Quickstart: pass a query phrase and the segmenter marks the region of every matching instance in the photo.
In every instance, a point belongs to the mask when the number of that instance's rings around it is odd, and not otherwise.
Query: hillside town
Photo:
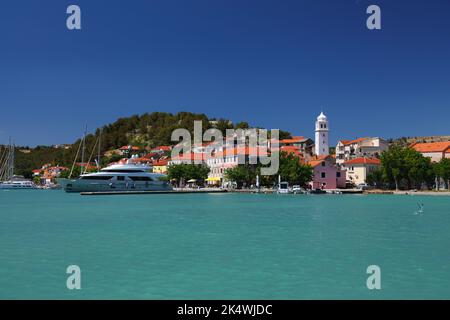
[[[164,145],[147,148],[131,145],[120,146],[116,149],[107,151],[103,156],[115,160],[107,165],[131,163],[146,165],[152,168],[154,173],[170,175],[170,168],[185,164],[195,164],[207,167],[207,174],[204,178],[178,179],[177,186],[182,187],[205,186],[227,188],[252,188],[259,185],[256,170],[253,175],[253,179],[247,180],[241,185],[232,179],[231,170],[241,165],[238,158],[243,157],[247,163],[251,163],[250,158],[256,156],[266,156],[275,150],[271,146],[276,144],[281,155],[288,155],[296,159],[298,163],[311,169],[311,175],[303,187],[313,190],[336,190],[350,188],[358,188],[381,187],[373,177],[379,172],[382,165],[382,154],[390,149],[390,142],[380,137],[363,137],[351,140],[345,139],[339,140],[334,148],[330,148],[330,124],[326,115],[322,111],[315,121],[314,134],[314,140],[304,135],[297,135],[277,140],[269,139],[266,146],[256,149],[247,145],[243,148],[237,145],[237,139],[227,137],[220,144],[215,141],[194,144],[190,152],[181,154],[171,157],[174,145]],[[450,159],[450,141],[435,141],[428,139],[421,142],[410,142],[407,147],[418,152],[424,157],[430,159],[432,163],[438,163],[445,159]],[[37,169],[33,170],[33,177],[35,182],[42,185],[50,186],[55,184],[55,179],[61,176],[62,172],[67,172],[71,168],[48,163]],[[100,165],[98,162],[75,162],[74,167],[81,168],[86,172],[98,170]],[[434,189],[448,187],[448,177],[435,177]],[[273,185],[288,179],[280,174],[276,178],[271,180]],[[296,184],[295,180],[290,184]]]

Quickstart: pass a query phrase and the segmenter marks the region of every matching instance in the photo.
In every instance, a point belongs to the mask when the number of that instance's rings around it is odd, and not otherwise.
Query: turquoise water
[[[202,194],[86,197],[55,191],[0,191],[0,298],[119,299],[320,299],[450,298],[450,197],[388,196],[312,195]],[[66,267],[74,264],[81,267],[81,290],[67,290],[66,285]],[[368,290],[366,286],[366,268],[370,265],[380,265],[382,290]],[[416,215],[417,203],[424,203],[424,213]]]

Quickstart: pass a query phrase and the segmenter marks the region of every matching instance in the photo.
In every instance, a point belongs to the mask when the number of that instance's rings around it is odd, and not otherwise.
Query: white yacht
[[[0,182],[0,189],[15,189],[13,190],[22,189],[37,189],[37,187],[32,181],[28,180],[21,176],[17,176],[15,175],[9,180]]]
[[[83,174],[77,179],[72,180],[68,179],[58,179],[58,182],[66,192],[97,192],[150,191],[167,191],[172,190],[164,175],[149,172],[152,168],[150,166],[135,164],[129,160],[126,164],[117,164],[109,166],[95,173]]]

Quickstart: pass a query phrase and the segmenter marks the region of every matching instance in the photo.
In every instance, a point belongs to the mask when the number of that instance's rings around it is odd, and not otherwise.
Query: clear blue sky
[[[444,134],[450,134],[450,0],[400,0],[380,1],[350,0],[157,0],[106,1],[78,0],[4,0],[0,4],[0,141],[4,143],[11,134],[19,145],[70,143],[79,137],[86,120],[91,130],[114,121],[119,117],[156,111],[184,111],[201,112],[213,117],[224,117],[236,121],[247,121],[254,125],[288,130],[295,134],[313,137],[314,120],[322,108],[330,119],[332,141],[370,135],[386,137]],[[66,7],[77,3],[82,9],[82,31],[66,30]],[[370,31],[365,27],[368,4],[378,4],[382,10],[382,31]]]

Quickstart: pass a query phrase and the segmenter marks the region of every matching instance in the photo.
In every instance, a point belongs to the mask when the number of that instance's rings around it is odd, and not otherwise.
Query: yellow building
[[[370,158],[360,157],[344,162],[342,167],[346,170],[346,180],[352,182],[356,185],[366,183],[367,175],[377,169],[381,166],[381,160],[374,158]]]
[[[152,168],[153,166],[153,173],[166,174],[167,172],[168,163],[168,159],[164,159],[153,163]]]

